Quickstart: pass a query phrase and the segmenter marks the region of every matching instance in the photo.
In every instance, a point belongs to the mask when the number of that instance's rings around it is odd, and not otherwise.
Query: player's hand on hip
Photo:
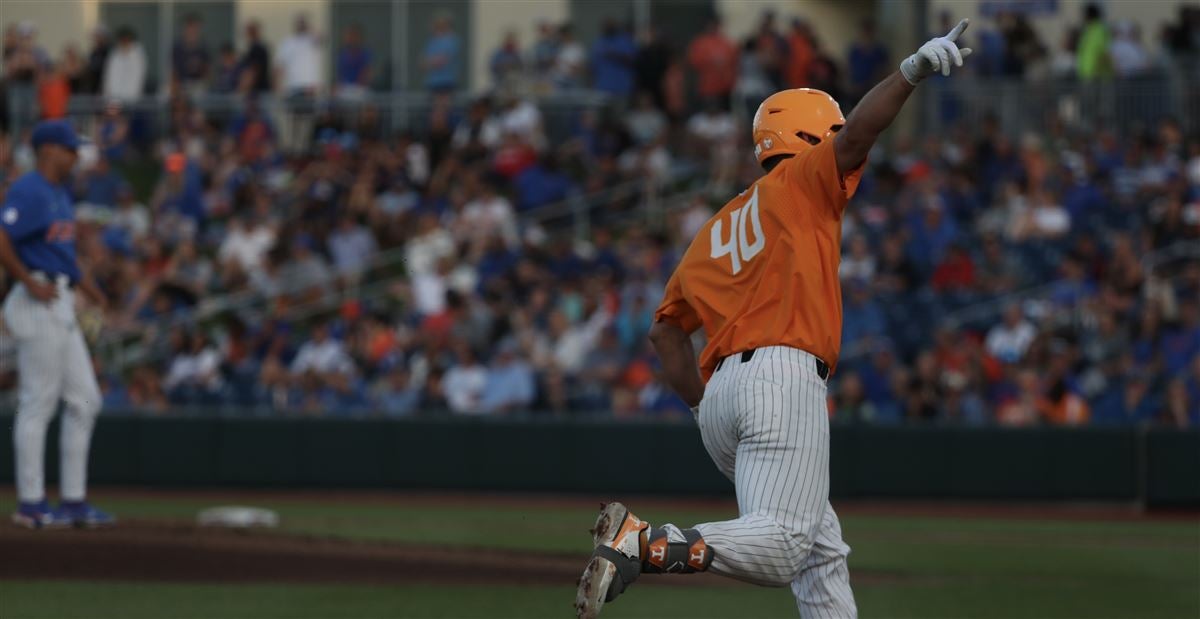
[[[957,39],[969,24],[969,19],[962,19],[946,36],[934,38],[922,45],[918,51],[903,61],[900,66],[901,73],[910,84],[915,85],[925,78],[938,72],[949,77],[952,67],[962,67],[964,59],[972,53],[972,48],[958,48]]]
[[[29,294],[35,299],[41,302],[47,303],[56,299],[58,295],[57,287],[53,284],[32,279],[24,284]]]

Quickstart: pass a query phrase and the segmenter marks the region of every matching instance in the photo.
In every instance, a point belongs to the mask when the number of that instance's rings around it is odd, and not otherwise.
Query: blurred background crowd
[[[593,40],[579,40],[570,23],[539,22],[537,40],[524,44],[513,33],[489,56],[490,89],[472,94],[461,81],[461,33],[450,15],[436,15],[420,58],[424,86],[416,123],[400,128],[372,94],[372,76],[388,51],[368,47],[357,24],[327,39],[298,14],[290,35],[269,47],[252,21],[236,44],[204,40],[200,15],[181,15],[166,83],[150,86],[139,33],[125,26],[98,29],[87,51],[72,45],[54,57],[39,45],[36,23],[11,23],[4,30],[0,190],[33,164],[26,133],[37,119],[71,116],[91,137],[74,182],[81,259],[112,301],[94,347],[107,409],[176,414],[189,409],[296,415],[542,414],[688,418],[688,408],[665,387],[645,336],[667,277],[699,227],[730,197],[760,175],[750,154],[748,116],[765,96],[782,87],[815,87],[834,94],[846,110],[909,51],[885,47],[869,20],[843,50],[819,39],[802,17],[763,12],[758,28],[742,41],[728,37],[716,15],[686,41],[608,21]],[[1200,424],[1200,138],[1195,91],[1185,111],[1112,101],[1111,116],[1087,115],[1068,98],[1026,113],[1041,118],[1035,131],[933,80],[932,127],[895,136],[876,150],[845,218],[842,271],[845,318],[842,360],[829,386],[835,421],[985,425]],[[970,30],[967,80],[1119,86],[1167,93],[1180,70],[1195,87],[1200,43],[1200,11],[1186,7],[1154,33],[1111,19],[1089,4],[1059,42],[1040,40],[1025,14],[1004,12]],[[0,331],[0,393],[15,394],[12,341]],[[548,98],[573,91],[595,95],[594,103],[549,111]],[[91,96],[103,104],[81,115],[71,101]],[[329,77],[318,69],[329,45],[336,47]],[[143,103],[157,92],[154,114]],[[0,294],[13,283],[0,274]],[[230,105],[203,105],[224,96]]]

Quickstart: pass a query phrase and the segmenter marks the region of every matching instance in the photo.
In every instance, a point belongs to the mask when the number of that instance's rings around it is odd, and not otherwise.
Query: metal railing
[[[938,133],[954,123],[964,123],[970,127],[979,127],[986,117],[994,117],[1007,134],[1014,136],[1027,132],[1043,132],[1055,124],[1084,129],[1117,128],[1124,130],[1139,126],[1148,126],[1168,117],[1180,122],[1186,131],[1200,130],[1200,63],[1180,63],[1140,77],[1081,82],[1071,78],[1028,81],[1016,78],[984,78],[968,75],[930,81],[922,91],[921,125],[925,133]]]
[[[1015,303],[1027,307],[1031,305],[1036,306],[1047,303],[1046,298],[1066,281],[1062,279],[1011,293],[982,303],[974,304],[946,314],[941,323],[953,326],[986,322],[998,322],[1005,307]],[[1148,277],[1168,264],[1191,260],[1200,260],[1200,241],[1183,241],[1150,253],[1144,256],[1141,261],[1143,270]],[[1084,311],[1083,308],[1076,308],[1071,312],[1059,315],[1058,319],[1065,323],[1079,322],[1078,313]]]
[[[403,130],[417,131],[428,125],[434,102],[433,96],[425,92],[399,91],[395,92],[373,92],[354,100],[325,95],[304,99],[287,98],[268,93],[255,96],[253,100],[275,125],[277,130],[284,130],[290,123],[281,122],[296,114],[310,118],[327,109],[347,127],[367,112],[377,115],[379,128],[389,134]],[[549,137],[559,140],[571,134],[583,110],[601,111],[612,104],[611,96],[598,91],[580,89],[546,93],[531,97],[542,113],[543,127]],[[167,95],[149,95],[136,100],[120,102],[121,110],[138,121],[142,130],[154,138],[166,135],[170,128],[171,108]],[[209,121],[224,123],[231,121],[245,110],[250,99],[246,95],[207,93],[186,98],[190,105],[204,112]],[[73,95],[69,101],[67,114],[80,128],[91,128],[109,103],[106,98],[95,95]],[[463,110],[477,97],[459,92],[449,100],[455,110]],[[297,136],[285,136],[286,143],[295,143]]]

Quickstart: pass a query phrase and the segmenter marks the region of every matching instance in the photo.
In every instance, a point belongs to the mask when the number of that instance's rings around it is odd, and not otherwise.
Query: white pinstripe
[[[60,400],[66,404],[60,438],[60,495],[65,500],[83,500],[86,496],[87,459],[95,419],[101,408],[101,396],[85,341],[75,318],[73,293],[65,276],[56,280],[58,298],[49,304],[40,302],[30,296],[23,285],[16,285],[4,303],[3,316],[17,343],[18,374],[19,380],[18,405],[13,434],[18,498],[22,501],[40,501],[45,497],[44,468],[44,451],[47,426],[57,411]]]
[[[857,617],[846,561],[850,548],[842,541],[840,526],[829,501],[829,433],[825,383],[817,374],[813,355],[797,349],[778,346],[757,349],[750,361],[742,364],[739,353],[727,358],[708,383],[698,418],[704,445],[719,469],[735,483],[740,515],[738,519],[695,526],[716,554],[709,571],[768,587],[791,585],[801,616],[837,619]]]

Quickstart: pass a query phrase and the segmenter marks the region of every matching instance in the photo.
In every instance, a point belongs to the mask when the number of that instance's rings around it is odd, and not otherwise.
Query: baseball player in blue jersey
[[[71,127],[63,121],[46,121],[36,126],[30,138],[36,154],[36,168],[12,184],[0,209],[0,265],[17,283],[3,303],[3,318],[17,342],[19,382],[18,406],[13,435],[19,508],[13,515],[13,523],[31,528],[71,526],[88,527],[111,524],[114,518],[90,506],[86,500],[87,460],[95,419],[101,408],[101,395],[84,338],[75,317],[74,289],[78,288],[103,308],[106,299],[90,279],[82,276],[76,260],[73,203],[65,187],[78,155],[79,139]],[[44,477],[44,448],[48,425],[62,401],[65,405],[61,428],[60,506],[53,510],[46,499]]]

